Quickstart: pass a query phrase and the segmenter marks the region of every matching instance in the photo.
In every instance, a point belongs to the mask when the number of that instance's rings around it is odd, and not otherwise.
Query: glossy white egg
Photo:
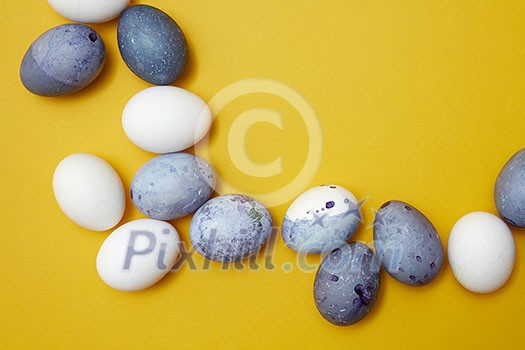
[[[175,263],[180,250],[180,239],[177,230],[167,222],[151,219],[139,219],[127,223],[121,226],[109,235],[103,243],[98,253],[96,263],[98,274],[105,283],[115,289],[123,291],[135,291],[147,288],[159,281],[169,272]]]
[[[56,200],[61,209],[72,221],[85,228],[96,231],[108,230],[118,224],[123,215],[125,207],[125,194],[122,182],[118,174],[106,160],[91,154],[77,153],[69,156],[61,161],[54,172],[53,181],[53,189]]]
[[[122,11],[126,8],[130,1],[128,0],[48,0],[48,2],[55,11],[64,17],[70,20],[83,23],[101,23],[109,21],[119,16]]]
[[[141,91],[131,98],[126,105],[122,117],[122,125],[127,136],[137,146],[147,151],[155,153],[168,153],[181,151],[192,146],[203,138],[209,130],[212,121],[210,109],[200,97],[184,89],[171,86],[155,86]]]
[[[484,212],[472,212],[459,219],[453,227],[448,240],[448,258],[453,273],[459,283],[469,290],[479,293],[490,293],[503,286],[511,274],[514,266],[515,256],[515,246],[512,234],[507,225],[499,218],[492,214]]]

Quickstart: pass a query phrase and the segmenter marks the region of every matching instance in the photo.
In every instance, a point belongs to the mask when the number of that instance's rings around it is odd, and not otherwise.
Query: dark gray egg
[[[192,219],[190,227],[190,238],[194,247],[200,254],[209,259],[221,262],[237,261],[257,253],[270,236],[272,229],[272,216],[266,207],[259,201],[246,195],[236,194],[228,194],[211,199],[198,209]]]
[[[102,69],[105,61],[105,46],[99,34],[89,27],[81,24],[65,24],[50,29],[37,38],[28,49],[22,61],[20,69],[20,75],[23,85],[31,92],[38,95],[50,97],[59,96],[76,92],[87,86],[98,76]]]
[[[216,174],[214,168],[202,158],[188,153],[181,152],[177,153],[170,153],[158,156],[145,163],[137,172],[132,179],[130,191],[132,201],[139,211],[151,218],[161,220],[171,220],[185,216],[194,212],[210,198],[216,183]]]
[[[431,282],[440,272],[444,259],[444,252],[441,240],[435,228],[426,216],[410,205],[401,201],[390,201],[383,204],[377,213],[374,222],[374,245],[382,266],[394,279],[411,286],[420,286]]]
[[[342,246],[329,254],[324,258],[317,272],[314,282],[314,299],[318,310],[325,319],[338,326],[346,326],[356,323],[368,314],[375,303],[379,293],[380,285],[380,278],[379,263],[373,251],[363,243],[352,242]]]
[[[497,209],[502,218],[508,223],[514,226],[521,227],[525,227],[525,148],[515,154],[509,159],[500,172],[496,181],[494,193],[495,201]]]
[[[121,55],[126,64],[137,76],[150,83],[158,85],[166,85],[172,83],[178,79],[185,69],[188,59],[188,48],[185,36],[176,22],[164,12],[154,7],[146,5],[134,5],[125,10],[119,20],[117,33],[118,43]]]

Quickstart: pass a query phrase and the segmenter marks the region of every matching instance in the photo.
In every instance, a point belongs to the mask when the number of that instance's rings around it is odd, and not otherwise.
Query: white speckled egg
[[[282,237],[287,246],[296,251],[306,253],[323,253],[331,251],[345,244],[355,231],[361,219],[360,206],[355,196],[348,190],[341,186],[335,185],[321,185],[308,190],[299,196],[289,207],[284,218],[282,230]]]
[[[96,262],[97,270],[102,280],[111,287],[123,291],[135,291],[147,288],[159,281],[169,272],[175,263],[180,250],[180,240],[177,230],[170,224],[166,222],[152,219],[139,219],[127,223],[119,227],[106,238],[99,251]]]
[[[56,200],[61,209],[72,221],[85,228],[95,231],[103,231],[111,228],[118,224],[123,215],[125,207],[125,193],[120,177],[108,162],[92,154],[78,153],[67,157],[60,162],[55,171],[53,179],[53,189]]]
[[[119,16],[122,11],[126,8],[129,3],[129,0],[48,0],[48,2],[55,11],[64,17],[73,21],[84,23],[101,23],[109,21]]]
[[[125,107],[122,117],[122,123],[125,133],[132,142],[144,150],[155,153],[166,153],[177,152],[189,148],[202,139],[208,131],[212,121],[210,109],[200,97],[184,89],[171,86],[155,86],[141,91],[131,98]]]
[[[462,217],[453,227],[448,240],[448,257],[452,271],[458,282],[468,290],[479,293],[490,293],[503,286],[511,274],[513,269],[515,258],[515,246],[512,234],[507,225],[495,215],[484,212],[472,212]]]

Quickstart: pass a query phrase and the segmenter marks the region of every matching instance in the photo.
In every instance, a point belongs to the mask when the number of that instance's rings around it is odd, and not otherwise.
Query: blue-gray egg
[[[182,153],[171,153],[158,156],[145,163],[138,171],[132,179],[130,194],[133,202],[139,211],[151,218],[161,220],[171,220],[185,216],[194,212],[211,197],[216,183],[216,173],[212,166],[202,158],[191,154]]]
[[[185,36],[179,26],[169,15],[154,7],[146,5],[134,5],[125,10],[119,20],[117,33],[119,49],[122,57],[127,66],[140,78],[152,84],[161,85],[171,84],[178,79],[185,69],[188,59],[188,48]]]
[[[100,74],[105,62],[105,46],[101,37],[96,31],[87,26],[80,24],[65,24],[53,28],[40,35],[31,45],[23,58],[20,69],[20,75],[23,85],[31,92],[38,95],[51,97],[64,95],[76,92],[90,84]]]
[[[228,194],[211,199],[198,209],[192,219],[190,227],[190,239],[195,249],[206,258],[216,261],[223,262],[237,261],[257,253],[270,236],[272,229],[272,216],[266,207],[259,201],[249,196],[238,194]]]
[[[374,245],[382,267],[396,280],[410,286],[420,286],[431,282],[440,272],[444,259],[444,252],[441,240],[435,228],[428,218],[418,210],[405,202],[392,200],[383,204],[376,214],[374,222]]]
[[[495,201],[497,209],[502,218],[508,223],[514,226],[521,227],[525,227],[525,148],[515,154],[509,159],[500,172],[496,181],[494,193]]]
[[[380,287],[380,274],[379,263],[373,251],[363,243],[351,242],[333,251],[324,258],[316,274],[314,282],[314,299],[318,310],[325,319],[338,326],[347,326],[356,323],[368,314],[377,300]]]
[[[345,244],[355,232],[361,220],[360,204],[350,191],[341,186],[330,184],[317,186],[306,191],[296,198],[287,211],[284,218],[282,228],[282,238],[286,245],[293,250],[304,253],[324,253],[329,252]]]

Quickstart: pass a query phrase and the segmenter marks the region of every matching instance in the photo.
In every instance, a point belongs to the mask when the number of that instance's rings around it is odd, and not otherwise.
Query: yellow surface
[[[127,189],[135,171],[152,156],[130,143],[121,129],[121,110],[132,95],[149,85],[130,73],[117,53],[116,22],[95,26],[106,42],[108,58],[104,71],[92,86],[73,96],[52,99],[36,97],[25,90],[18,79],[19,62],[31,42],[44,31],[65,21],[42,0],[3,1],[0,25],[2,34],[1,75],[1,161],[0,242],[0,349],[207,348],[358,348],[366,345],[375,348],[515,348],[521,343],[525,310],[525,233],[513,228],[517,249],[515,272],[502,290],[489,295],[477,295],[463,289],[455,280],[447,263],[436,281],[423,288],[407,288],[383,273],[380,297],[371,314],[354,327],[338,328],[320,318],[312,299],[313,271],[299,271],[296,255],[278,237],[274,257],[275,270],[221,271],[216,263],[209,271],[190,271],[187,265],[148,290],[127,294],[113,290],[100,281],[95,268],[96,253],[108,232],[94,233],[76,226],[65,217],[54,201],[51,184],[54,168],[63,157],[74,152],[91,152],[108,160],[120,174]],[[177,84],[210,100],[230,84],[249,78],[270,79],[288,85],[303,96],[317,112],[323,135],[312,145],[323,146],[320,166],[311,168],[302,189],[322,183],[338,183],[352,190],[360,199],[370,196],[363,209],[365,222],[353,238],[367,242],[372,240],[373,209],[390,199],[403,199],[423,211],[435,224],[445,245],[450,229],[458,218],[474,209],[496,213],[492,195],[495,178],[506,160],[525,145],[525,3],[521,1],[347,1],[340,0],[190,1],[148,0],[173,16],[186,33],[191,51],[189,70]],[[253,93],[240,96],[219,112],[212,132],[209,154],[224,180],[245,192],[272,192],[281,189],[299,173],[309,153],[308,132],[301,113],[277,94]],[[237,138],[246,137],[247,153],[243,159],[261,165],[282,157],[282,173],[263,178],[250,176],[234,165],[227,146]],[[267,121],[252,126],[242,135],[227,136],[238,115],[262,108],[261,120],[275,121],[275,112],[282,114],[282,128]],[[278,226],[292,198],[270,209]],[[174,222],[187,245],[190,217]],[[123,222],[142,216],[129,202]],[[311,256],[308,262],[317,264],[319,259]],[[294,268],[284,273],[283,266]],[[204,259],[196,257],[199,267]]]

